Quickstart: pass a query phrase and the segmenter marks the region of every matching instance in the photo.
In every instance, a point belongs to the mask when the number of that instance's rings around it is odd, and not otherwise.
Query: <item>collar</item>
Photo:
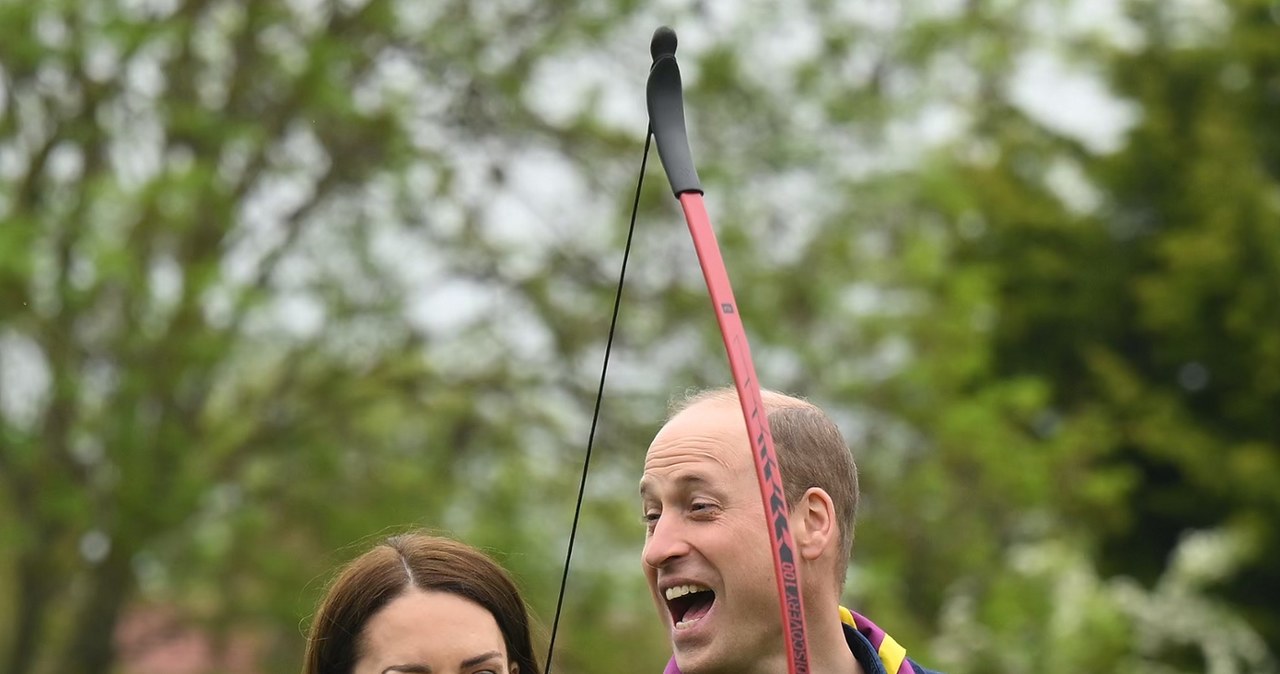
[[[883,671],[889,674],[914,674],[914,670],[906,657],[906,650],[895,640],[867,618],[840,605],[839,610],[842,624],[846,626],[846,640],[857,657],[860,654],[854,644],[856,637],[872,649],[878,661],[873,664],[883,666]],[[871,674],[871,668],[859,657],[860,664]]]

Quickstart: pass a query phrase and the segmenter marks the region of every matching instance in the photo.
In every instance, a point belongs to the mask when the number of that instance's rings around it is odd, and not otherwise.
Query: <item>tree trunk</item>
[[[129,563],[132,553],[116,542],[106,559],[91,571],[88,594],[82,605],[69,638],[68,646],[62,653],[57,672],[82,672],[88,674],[108,674],[115,667],[114,639],[116,626],[125,603],[131,595],[134,585],[134,579]]]
[[[30,674],[34,671],[39,645],[42,640],[46,613],[52,604],[54,580],[47,561],[40,554],[41,549],[37,547],[23,551],[17,564],[17,576],[14,621],[15,628],[14,640],[3,671],[13,674]]]

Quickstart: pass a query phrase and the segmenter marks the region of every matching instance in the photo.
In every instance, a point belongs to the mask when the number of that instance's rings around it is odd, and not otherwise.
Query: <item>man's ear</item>
[[[826,491],[817,487],[810,487],[791,508],[791,525],[793,537],[801,558],[811,562],[817,559],[839,538],[839,528],[836,518],[834,503]]]

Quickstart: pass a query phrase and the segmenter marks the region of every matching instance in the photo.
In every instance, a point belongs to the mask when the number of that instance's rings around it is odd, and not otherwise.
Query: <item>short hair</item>
[[[309,631],[302,674],[350,674],[364,647],[365,626],[378,611],[411,588],[450,593],[475,602],[492,614],[502,634],[510,659],[518,665],[522,674],[532,674],[540,671],[532,649],[527,611],[515,585],[505,570],[486,555],[472,547],[454,540],[420,533],[408,533],[388,538],[344,567],[331,584],[321,602]]]
[[[838,588],[843,588],[853,541],[854,525],[859,497],[858,475],[855,461],[836,423],[820,408],[804,399],[769,390],[761,390],[762,396],[789,507],[794,507],[807,490],[814,487],[823,489],[831,498],[837,514],[840,546],[835,572]],[[697,404],[710,401],[738,404],[739,399],[736,389],[729,387],[690,391],[669,405],[667,420]]]

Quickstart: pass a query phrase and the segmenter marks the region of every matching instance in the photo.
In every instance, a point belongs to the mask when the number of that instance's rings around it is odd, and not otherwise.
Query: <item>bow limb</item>
[[[680,72],[675,58],[676,36],[671,29],[664,27],[656,30],[651,47],[653,62],[647,86],[647,102],[656,145],[674,194],[680,203],[692,238],[727,353],[751,448],[769,533],[790,674],[809,674],[809,663],[799,568],[794,555],[795,548],[789,528],[788,506],[770,429],[747,339],[723,259],[703,201],[703,192],[692,161],[685,127]]]

